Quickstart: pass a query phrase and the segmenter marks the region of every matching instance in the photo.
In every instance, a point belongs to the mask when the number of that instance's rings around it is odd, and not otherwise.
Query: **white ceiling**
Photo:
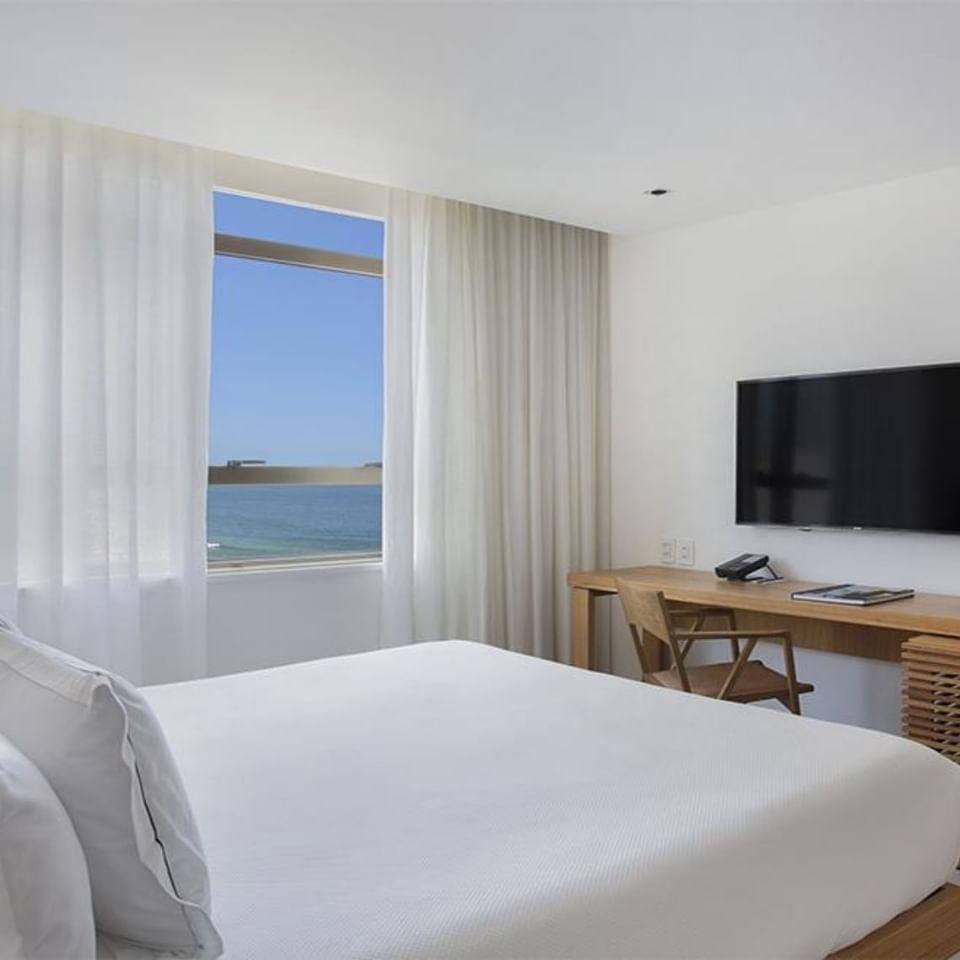
[[[642,232],[960,164],[960,5],[912,1],[901,3],[533,3],[90,3],[0,3],[0,101],[197,144],[619,232]],[[644,188],[672,187],[677,193],[657,201],[643,195]]]

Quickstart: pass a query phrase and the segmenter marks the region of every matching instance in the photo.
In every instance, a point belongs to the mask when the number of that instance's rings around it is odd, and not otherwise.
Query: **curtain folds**
[[[201,676],[205,663],[205,518],[209,357],[213,252],[212,163],[204,151],[16,111],[0,110],[0,609],[30,635],[141,682]]]
[[[461,203],[396,191],[391,193],[387,224],[384,500],[384,586],[382,642],[387,645],[451,637],[473,639],[561,661],[570,661],[567,572],[606,565],[609,558],[609,456],[607,240],[604,234]]]

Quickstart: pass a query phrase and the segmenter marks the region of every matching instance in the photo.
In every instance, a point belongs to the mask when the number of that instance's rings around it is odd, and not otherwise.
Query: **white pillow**
[[[38,766],[67,809],[86,857],[97,929],[147,950],[175,952],[182,957],[216,957],[222,953],[222,942],[211,920],[209,878],[197,829],[177,767],[155,715],[140,693],[126,681],[24,637],[9,626],[0,629],[0,731]]]
[[[0,955],[7,960],[93,960],[96,948],[89,880],[83,853],[71,823],[60,801],[35,765],[5,738],[0,737]]]

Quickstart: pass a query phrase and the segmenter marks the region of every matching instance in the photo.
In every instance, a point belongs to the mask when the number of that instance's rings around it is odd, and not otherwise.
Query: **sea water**
[[[287,558],[381,552],[382,487],[378,485],[317,486],[311,485],[230,484],[210,486],[208,490],[208,560],[227,560]]]

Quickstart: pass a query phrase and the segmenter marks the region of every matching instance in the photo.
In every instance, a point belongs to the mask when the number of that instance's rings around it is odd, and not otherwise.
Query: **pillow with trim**
[[[209,876],[198,831],[178,769],[155,714],[137,689],[125,680],[25,637],[11,625],[0,622],[0,731],[34,763],[58,795],[71,820],[87,861],[96,927],[110,936],[140,948],[192,958],[221,956],[223,945],[211,919]]]

